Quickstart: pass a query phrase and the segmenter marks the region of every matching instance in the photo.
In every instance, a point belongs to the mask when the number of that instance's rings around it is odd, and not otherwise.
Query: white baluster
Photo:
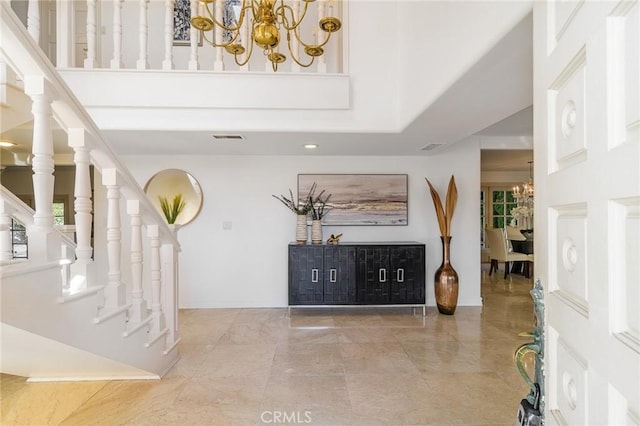
[[[52,119],[51,101],[45,91],[46,82],[42,76],[26,76],[25,81],[25,91],[32,99],[33,126],[32,161],[35,209],[34,222],[37,227],[44,228],[52,228],[54,223],[52,202],[53,203],[54,173]]]
[[[190,59],[188,63],[188,69],[194,71],[199,69],[198,56],[198,41],[199,31],[191,25],[190,27]],[[190,4],[191,17],[198,16],[198,9],[199,1],[191,1]]]
[[[292,55],[295,53],[296,58],[300,58],[299,51],[299,46],[300,44],[298,38],[294,36],[291,41],[291,45]],[[293,12],[294,16],[294,20],[298,19],[300,15],[300,0],[293,0],[292,5]],[[300,72],[301,68],[291,57],[291,72]]]
[[[152,337],[164,331],[165,327],[165,322],[161,302],[161,275],[160,252],[160,245],[158,225],[149,225],[147,228],[148,237],[150,238],[151,253],[151,287],[152,291],[151,306],[152,315],[151,332]]]
[[[86,133],[85,129],[81,128],[70,128],[68,131],[68,143],[70,147],[74,149],[75,177],[75,186],[74,190],[75,202],[74,202],[76,234],[76,248],[75,252],[77,265],[87,265],[92,263],[91,228],[92,224],[92,207],[90,173],[90,150],[85,141]]]
[[[116,309],[124,305],[125,299],[125,289],[121,281],[121,226],[119,202],[120,200],[120,192],[117,180],[117,169],[102,169],[102,176],[103,185],[107,188],[107,230],[106,234],[107,240],[108,273],[108,282],[104,290],[105,302],[105,308],[110,309]]]
[[[164,33],[165,47],[165,57],[163,61],[162,66],[164,70],[170,70],[174,67],[172,55],[173,40],[174,32],[173,28],[174,18],[174,0],[165,0],[165,29]]]
[[[7,201],[0,199],[0,264],[4,264],[9,263],[13,259],[12,246],[11,224],[12,220],[10,213],[9,215],[10,206]]]
[[[40,19],[39,0],[28,0],[27,21],[27,28],[30,35],[35,40],[38,45],[40,44]]]
[[[87,22],[86,26],[87,40],[87,56],[84,61],[84,68],[91,69],[96,68],[96,37],[97,33],[96,14],[96,0],[87,0]]]
[[[215,50],[216,56],[214,64],[214,71],[224,71],[224,66],[223,47],[216,47]],[[218,22],[223,22],[223,12],[224,2],[220,1],[214,2],[214,16]],[[218,43],[222,42],[223,36],[223,29],[216,25],[215,30],[215,41]]]
[[[75,66],[74,56],[75,56],[72,34],[72,26],[68,23],[73,22],[72,18],[73,10],[73,2],[65,1],[56,1],[56,8],[56,60],[55,65],[59,68],[66,68],[71,66]]]
[[[140,323],[147,317],[147,309],[146,302],[143,297],[143,258],[141,217],[140,204],[140,200],[127,200],[127,212],[130,216],[131,224],[131,259],[132,289],[130,319],[132,323]]]
[[[113,47],[113,57],[110,64],[112,69],[119,69],[123,67],[122,56],[122,6],[123,0],[113,0]]]
[[[325,57],[324,55],[320,56],[321,57],[316,57],[317,67],[317,73],[327,73],[327,67]],[[326,0],[318,0],[318,22],[326,16]],[[330,36],[329,34],[324,32],[318,28],[318,35],[317,33],[318,38],[315,44],[320,44],[325,40],[322,38]]]
[[[149,0],[140,0],[139,5],[139,58],[137,62],[137,69],[145,69],[149,68],[148,57],[148,4]]]

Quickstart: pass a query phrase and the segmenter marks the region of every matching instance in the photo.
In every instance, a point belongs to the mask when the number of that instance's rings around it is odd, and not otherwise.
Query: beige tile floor
[[[533,330],[532,302],[529,292],[533,282],[516,275],[504,280],[500,274],[489,277],[483,264],[482,292],[485,307],[458,307],[454,316],[439,315],[435,309],[428,309],[426,318],[410,309],[386,308],[295,310],[289,318],[286,309],[214,309],[181,311],[181,359],[164,379],[157,381],[114,381],[67,383],[26,383],[22,377],[0,375],[2,425],[245,425],[270,424],[353,425],[512,425],[518,404],[527,391],[513,363],[513,351],[527,339],[518,336],[519,332]]]

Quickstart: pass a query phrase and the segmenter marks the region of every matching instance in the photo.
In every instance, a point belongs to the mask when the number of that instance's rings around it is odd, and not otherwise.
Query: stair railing
[[[61,262],[62,268],[67,268],[68,279],[61,290],[62,299],[82,297],[83,293],[103,293],[102,302],[97,308],[94,322],[99,323],[124,312],[127,319],[126,332],[149,325],[149,345],[161,338],[165,339],[165,352],[173,350],[179,341],[177,316],[178,258],[180,247],[175,234],[149,200],[139,184],[120,161],[96,125],[32,37],[13,12],[7,0],[0,0],[0,60],[9,64],[18,79],[24,81],[24,91],[32,100],[33,125],[32,162],[35,209],[30,211],[20,206],[20,201],[4,190],[0,194],[0,251],[5,261],[8,217],[18,216],[27,229],[29,244],[29,260],[22,264],[47,263],[68,257],[74,263]],[[54,226],[53,212],[54,164],[53,119],[67,132],[69,146],[74,150],[74,163],[76,167],[74,208],[77,243],[64,255],[61,251],[64,239]],[[99,179],[94,179],[93,201],[90,176],[91,165]],[[145,278],[152,294],[144,294]],[[128,276],[123,276],[123,265],[129,266]],[[21,265],[10,265],[13,274]],[[128,223],[129,227],[123,228],[122,222]],[[147,255],[151,261],[142,262]],[[127,255],[129,261],[121,262]]]

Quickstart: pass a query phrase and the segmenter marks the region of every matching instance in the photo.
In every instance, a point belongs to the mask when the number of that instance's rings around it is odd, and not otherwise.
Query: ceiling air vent
[[[213,135],[213,138],[216,140],[244,140],[244,137],[240,135]]]
[[[427,145],[420,149],[423,151],[430,151],[444,145],[444,144],[433,143]]]

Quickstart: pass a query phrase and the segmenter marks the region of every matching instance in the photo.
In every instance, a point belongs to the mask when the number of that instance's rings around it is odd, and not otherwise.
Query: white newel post
[[[216,47],[215,50],[216,55],[214,65],[214,71],[224,71],[223,47]],[[214,13],[215,19],[219,22],[223,22],[223,12],[224,2],[219,1],[214,3]],[[215,26],[215,39],[216,43],[220,43],[223,38],[223,29],[219,26]]]
[[[131,255],[132,290],[130,314],[130,321],[135,324],[143,321],[147,316],[147,307],[146,302],[143,297],[143,258],[142,235],[142,224],[140,206],[140,200],[127,200],[127,213],[129,214],[131,223]]]
[[[104,290],[105,300],[105,308],[110,309],[116,309],[124,305],[125,301],[125,288],[121,281],[121,226],[119,202],[121,196],[117,180],[117,170],[112,168],[102,170],[102,180],[103,184],[107,189],[107,230],[106,234],[107,240],[108,273],[108,282]]]
[[[122,56],[122,4],[124,0],[113,0],[113,57],[110,64],[112,69],[119,69],[123,67]]]
[[[147,228],[147,234],[150,240],[151,254],[151,287],[152,291],[151,306],[152,315],[151,330],[151,337],[158,336],[165,328],[165,319],[162,311],[161,298],[161,270],[160,249],[159,230],[158,225],[149,225]]]
[[[27,21],[27,28],[30,35],[35,40],[38,45],[40,44],[40,19],[39,0],[28,0]]]
[[[190,59],[188,63],[188,68],[191,72],[199,69],[198,56],[198,37],[199,31],[191,25],[190,30]],[[190,1],[190,7],[191,17],[198,16],[198,7],[200,3],[199,1]]]
[[[139,58],[136,64],[138,69],[145,69],[149,68],[148,57],[148,4],[149,0],[140,0],[139,3]]]
[[[33,128],[32,159],[34,200],[35,202],[34,229],[28,229],[29,247],[29,259],[50,260],[58,259],[60,254],[59,247],[52,247],[50,240],[53,233],[54,218],[53,213],[54,173],[52,120],[53,116],[50,100],[46,92],[47,88],[47,83],[43,76],[28,76],[24,77],[25,87],[25,92],[32,100]]]
[[[96,34],[97,30],[96,17],[96,0],[87,0],[87,21],[86,25],[87,47],[87,56],[84,61],[84,68],[91,69],[96,68]]]
[[[10,263],[13,258],[11,234],[11,216],[9,212],[10,207],[7,201],[0,199],[0,264]]]
[[[162,245],[161,250],[161,270],[163,311],[168,328],[167,347],[177,343],[179,337],[178,330],[178,265],[178,253],[176,247],[172,244],[167,243]]]
[[[174,0],[165,0],[165,24],[164,29],[165,51],[164,59],[162,65],[163,70],[169,70],[173,69],[174,64],[173,63],[172,51],[174,30],[173,31],[174,9]]]

